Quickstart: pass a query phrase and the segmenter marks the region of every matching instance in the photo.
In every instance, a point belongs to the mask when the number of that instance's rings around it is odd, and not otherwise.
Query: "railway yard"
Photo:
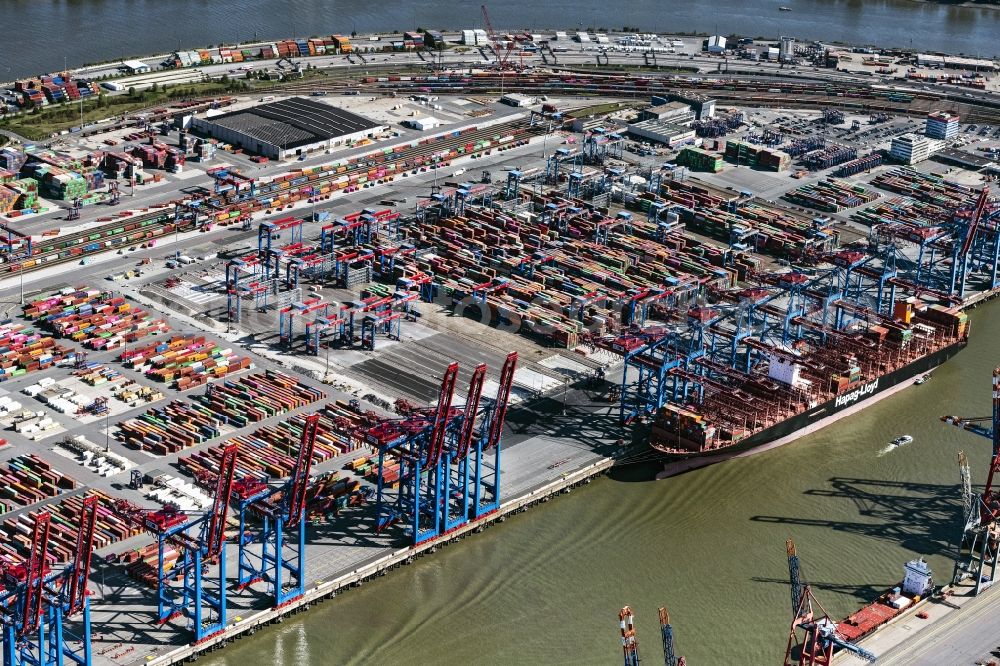
[[[961,131],[948,146],[992,155],[1000,142],[1000,109],[960,93],[891,90],[857,83],[536,70],[529,72],[362,73],[288,85],[275,94],[358,114],[384,128],[374,135],[276,160],[172,121],[187,116],[245,119],[274,101],[246,96],[197,102],[61,137],[25,153],[40,183],[73,169],[92,182],[98,170],[115,182],[84,203],[40,192],[34,210],[1,216],[0,418],[6,474],[0,555],[28,569],[15,588],[23,632],[6,635],[25,654],[52,646],[80,664],[175,663],[217,647],[602,473],[614,463],[654,459],[648,442],[677,456],[732,448],[829,399],[845,406],[872,393],[880,380],[928,358],[948,358],[970,335],[962,309],[997,293],[1000,206],[989,194],[989,169],[955,168],[935,158],[905,167],[888,158],[893,139],[922,130],[926,113],[946,109],[961,117]],[[635,113],[666,101],[715,111],[688,121],[692,139],[671,147],[630,134]],[[679,163],[695,138],[723,167],[700,173]],[[528,96],[513,107],[498,98],[513,92]],[[181,164],[169,170],[141,147]],[[412,123],[431,116],[440,125],[421,130]]]

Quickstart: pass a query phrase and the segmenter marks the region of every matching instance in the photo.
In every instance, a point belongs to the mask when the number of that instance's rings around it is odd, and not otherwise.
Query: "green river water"
[[[805,576],[828,611],[839,618],[902,578],[902,563],[918,554],[927,557],[940,583],[951,575],[950,553],[960,524],[958,449],[969,453],[974,483],[984,483],[990,443],[938,421],[941,414],[982,415],[990,414],[990,374],[1000,355],[992,333],[1000,329],[1000,306],[988,305],[974,311],[970,347],[936,371],[931,381],[904,390],[855,415],[785,447],[657,482],[601,479],[357,589],[200,661],[210,666],[392,664],[620,664],[617,612],[626,603],[635,610],[640,651],[649,663],[661,663],[657,606],[669,607],[678,647],[691,664],[777,664],[785,648],[790,610],[784,542],[789,535],[797,542]],[[907,432],[916,441],[880,456],[888,441]]]

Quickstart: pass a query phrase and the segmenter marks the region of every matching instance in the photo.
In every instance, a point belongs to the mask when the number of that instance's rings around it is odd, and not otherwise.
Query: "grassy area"
[[[572,117],[581,118],[593,115],[601,115],[611,113],[619,110],[623,108],[627,108],[636,106],[636,102],[614,102],[610,103],[605,103],[583,108],[571,113]]]
[[[168,88],[113,96],[102,95],[83,102],[83,125],[110,117],[126,115],[142,109],[159,105],[172,101],[189,98],[224,94],[240,91],[243,81],[234,81],[226,83],[214,81],[174,85]],[[11,116],[0,121],[0,128],[12,131],[33,140],[43,140],[60,131],[81,125],[81,106],[79,102],[67,102],[62,104],[48,106],[15,116]]]
[[[111,117],[125,115],[178,100],[251,91],[256,92],[276,89],[286,85],[300,84],[305,81],[327,78],[323,70],[305,69],[302,77],[277,81],[240,78],[177,84],[164,89],[131,92],[126,95],[102,95],[98,98],[83,102],[83,125]],[[46,140],[55,133],[81,125],[80,102],[66,102],[0,120],[0,129],[7,129],[33,140]]]

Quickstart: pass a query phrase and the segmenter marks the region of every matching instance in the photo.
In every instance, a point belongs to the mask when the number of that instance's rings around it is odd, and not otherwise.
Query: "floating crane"
[[[624,659],[624,666],[639,666],[640,661],[634,625],[634,614],[629,606],[625,606],[620,612],[619,617],[620,621],[621,637]]]
[[[832,663],[834,650],[838,648],[850,651],[869,662],[873,662],[877,659],[873,653],[847,641],[837,633],[837,623],[831,619],[826,611],[814,595],[810,586],[802,581],[799,561],[793,541],[789,538],[786,542],[790,582],[793,619],[790,629],[784,662],[784,666],[827,666]]]
[[[305,515],[306,494],[318,429],[319,414],[309,414],[304,420],[296,463],[290,478],[276,488],[254,478],[241,479],[234,486],[239,512],[239,586],[244,587],[259,581],[266,581],[270,584],[275,607],[281,607],[302,596],[305,591]],[[260,518],[262,526],[257,532],[250,532],[247,519],[251,514]],[[286,527],[297,532],[293,540],[285,540]],[[251,552],[250,546],[257,543],[261,545],[260,555]],[[290,582],[283,582],[286,571]]]
[[[974,577],[977,595],[992,583],[996,574],[1000,536],[997,532],[997,520],[1000,515],[1000,490],[994,487],[997,472],[1000,468],[1000,368],[995,368],[992,375],[992,415],[983,417],[967,417],[945,416],[940,420],[992,441],[992,453],[986,484],[981,494],[973,501],[970,475],[964,453],[960,455],[959,460],[962,471],[963,493],[967,512],[953,579],[953,584],[970,577]]]

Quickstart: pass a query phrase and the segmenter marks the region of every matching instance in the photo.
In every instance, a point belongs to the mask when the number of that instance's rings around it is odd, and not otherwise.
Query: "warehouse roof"
[[[935,154],[936,158],[941,161],[957,164],[962,167],[975,170],[980,170],[993,164],[992,160],[977,156],[967,152],[951,149],[943,149]]]
[[[148,64],[140,60],[122,60],[122,66],[132,72],[141,72],[148,71],[152,68]]]
[[[272,145],[292,148],[376,128],[381,125],[361,116],[325,103],[300,97],[292,98],[261,105],[250,109],[224,114],[209,120],[214,124],[246,134]]]
[[[693,129],[667,121],[656,119],[647,120],[628,124],[628,131],[640,131],[654,132],[666,136],[673,137],[687,134],[694,131]]]

